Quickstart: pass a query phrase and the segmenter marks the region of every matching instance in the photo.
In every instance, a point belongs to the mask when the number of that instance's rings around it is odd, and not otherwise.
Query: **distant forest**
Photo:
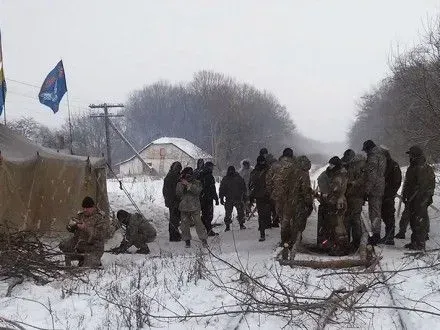
[[[411,145],[418,144],[423,147],[430,161],[438,162],[440,158],[440,19],[437,20],[428,25],[419,44],[404,53],[398,54],[393,57],[390,64],[391,74],[363,96],[359,101],[357,117],[348,135],[350,145],[358,150],[364,140],[371,138],[388,147],[396,159],[403,160],[407,158],[405,153]]]
[[[266,91],[260,91],[252,85],[241,83],[223,74],[206,71],[202,71],[195,74],[191,82],[183,84],[173,84],[161,81],[132,92],[123,110],[119,112],[125,117],[111,119],[136,148],[140,149],[153,140],[165,136],[180,137],[189,140],[213,155],[216,162],[222,168],[230,164],[238,165],[242,159],[249,158],[254,162],[260,148],[266,147],[277,157],[285,146],[294,146],[295,126],[286,109],[275,96]],[[102,119],[91,118],[86,114],[72,118],[73,153],[83,155],[100,156],[105,153],[105,140],[104,123]],[[61,130],[53,131],[29,118],[24,118],[10,123],[12,128],[29,138],[48,147],[63,149],[70,146],[68,122],[64,124]],[[130,157],[133,153],[127,148],[116,134],[112,131],[111,136],[113,163]]]

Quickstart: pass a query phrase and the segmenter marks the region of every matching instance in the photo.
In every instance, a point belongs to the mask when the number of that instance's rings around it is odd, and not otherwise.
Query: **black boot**
[[[395,235],[396,240],[397,239],[405,239],[405,233],[400,231]]]
[[[246,229],[245,225],[244,224],[240,224],[240,230],[242,230]]]
[[[230,224],[226,224],[225,232],[231,231],[230,230]]]
[[[260,241],[261,242],[265,241],[265,231],[261,231],[260,234],[259,242]]]
[[[141,254],[149,254],[150,252],[150,250],[148,246],[144,247],[143,247],[137,250],[136,253]]]
[[[375,246],[379,243],[380,239],[380,234],[373,234],[373,236],[369,237],[368,244],[374,246]]]
[[[191,241],[190,240],[186,240],[185,242],[185,246],[186,248],[190,248],[191,246]]]
[[[211,230],[208,232],[208,236],[211,237],[218,236],[219,234],[215,232],[212,230]]]

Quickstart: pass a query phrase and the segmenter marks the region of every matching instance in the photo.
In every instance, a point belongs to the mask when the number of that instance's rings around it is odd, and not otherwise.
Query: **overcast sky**
[[[37,96],[39,89],[22,83],[39,86],[61,57],[64,62],[72,112],[87,111],[88,104],[95,102],[126,102],[129,92],[161,79],[173,82],[189,81],[195,72],[205,69],[221,72],[275,94],[287,108],[300,132],[309,137],[325,141],[343,141],[354,116],[358,98],[387,74],[389,58],[398,45],[402,50],[415,44],[428,20],[436,16],[440,8],[440,0],[335,0],[271,1],[267,0],[169,1],[52,0],[0,0],[0,26],[2,34],[5,72],[8,83],[7,115],[10,119],[28,115],[52,127],[59,125],[67,118],[66,96],[58,113],[54,115],[49,108],[39,104]]]

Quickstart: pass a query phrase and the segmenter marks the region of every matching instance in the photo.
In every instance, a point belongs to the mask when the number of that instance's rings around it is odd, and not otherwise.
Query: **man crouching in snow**
[[[121,253],[125,253],[130,247],[134,245],[138,249],[135,253],[144,254],[149,254],[150,252],[149,248],[147,244],[152,242],[156,239],[157,234],[156,230],[151,223],[144,219],[142,215],[138,213],[131,214],[126,211],[121,209],[117,213],[117,219],[125,229],[125,236],[120,245],[120,246],[112,249],[111,252],[117,254]]]
[[[61,242],[59,246],[60,250],[65,254],[65,260],[66,266],[71,266],[71,260],[79,260],[78,266],[91,267],[97,267],[101,265],[101,261],[100,260],[104,251],[104,245],[105,223],[104,216],[100,213],[91,197],[85,197],[82,203],[83,211],[78,213],[77,217],[72,219],[67,226],[67,230],[75,235],[74,236]]]

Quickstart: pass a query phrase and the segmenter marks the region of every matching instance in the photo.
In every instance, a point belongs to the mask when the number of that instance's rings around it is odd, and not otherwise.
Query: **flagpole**
[[[69,133],[70,137],[70,153],[73,154],[73,136],[72,132],[71,115],[70,108],[69,95],[69,91],[67,90],[66,94],[67,98],[68,114]]]
[[[68,111],[68,121],[69,129],[70,147],[70,152],[73,156],[73,135],[72,131],[71,114],[70,107],[69,94],[69,90],[67,87],[67,79],[65,74],[66,87],[66,95]],[[64,63],[62,62],[63,67],[63,71],[64,69]],[[62,60],[62,58],[61,57],[61,62]],[[65,73],[65,71],[63,72]]]

